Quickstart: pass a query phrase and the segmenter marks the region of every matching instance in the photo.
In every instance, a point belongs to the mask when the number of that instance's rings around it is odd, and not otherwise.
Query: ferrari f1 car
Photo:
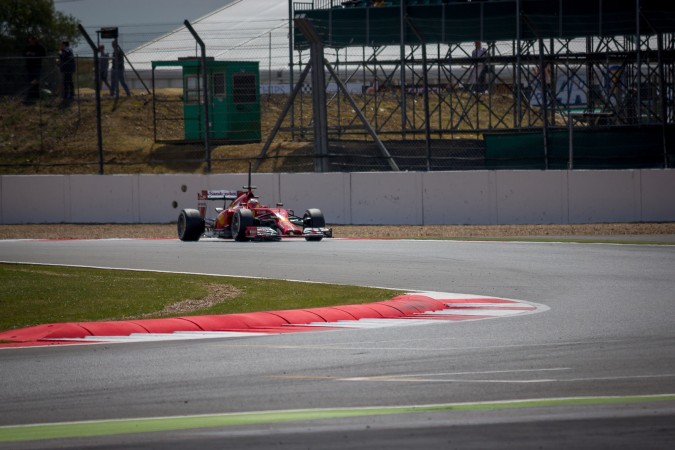
[[[296,216],[293,210],[284,209],[280,202],[274,207],[262,205],[253,192],[254,186],[244,186],[242,190],[235,191],[221,190],[203,190],[198,193],[198,209],[183,209],[178,217],[177,228],[178,236],[181,241],[198,241],[201,236],[231,239],[238,241],[261,240],[270,240],[277,241],[283,238],[304,238],[308,241],[320,241],[325,237],[332,237],[332,228],[326,228],[323,213],[318,209],[307,209],[302,217]],[[207,203],[212,200],[224,200],[223,207],[215,207],[216,217],[207,218]]]

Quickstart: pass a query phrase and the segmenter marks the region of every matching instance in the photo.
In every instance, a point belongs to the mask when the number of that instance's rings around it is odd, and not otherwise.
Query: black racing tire
[[[232,218],[231,225],[230,225],[233,238],[237,241],[247,241],[250,239],[246,237],[246,228],[254,225],[255,219],[251,210],[247,209],[240,209],[235,212]]]
[[[315,208],[310,209],[306,210],[303,216],[303,222],[305,227],[314,228],[325,228],[325,220],[323,215],[320,210]]]
[[[178,236],[181,241],[198,241],[205,229],[205,221],[200,215],[198,210],[192,209],[185,209],[180,212],[177,224],[177,228]]]
[[[313,208],[305,211],[303,218],[303,223],[305,228],[325,228],[325,221],[324,217],[322,213],[319,209]],[[307,241],[315,241],[317,242],[322,240],[323,236],[322,234],[320,235],[314,235],[306,236],[305,239]]]

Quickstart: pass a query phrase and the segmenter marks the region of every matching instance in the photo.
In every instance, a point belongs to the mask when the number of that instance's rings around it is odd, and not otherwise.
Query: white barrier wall
[[[328,224],[419,225],[446,224],[544,224],[675,221],[675,170],[642,169],[638,170],[576,171],[473,171],[447,172],[254,174],[252,180],[263,203],[272,206],[279,203],[301,215],[308,208],[322,209]],[[248,183],[247,174],[180,175],[0,175],[0,224],[47,223],[164,223],[175,222],[182,208],[197,208],[197,192],[203,189],[239,189]]]

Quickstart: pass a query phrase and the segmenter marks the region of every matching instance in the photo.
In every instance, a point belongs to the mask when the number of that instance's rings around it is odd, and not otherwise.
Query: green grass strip
[[[675,394],[660,395],[562,398],[468,403],[458,403],[411,406],[319,409],[231,413],[206,415],[127,419],[120,419],[8,426],[0,426],[0,442],[15,442],[70,438],[79,438],[165,431],[246,425],[255,425],[296,421],[319,420],[415,413],[477,411],[531,408],[540,407],[602,405],[668,401],[675,401]]]
[[[125,320],[148,318],[244,313],[250,312],[336,306],[367,303],[388,300],[402,292],[396,290],[316,283],[307,283],[268,279],[173,273],[43,265],[0,263],[0,331],[51,323],[90,321]],[[172,306],[180,305],[191,301],[197,306],[170,310]],[[220,301],[199,303],[211,297]]]

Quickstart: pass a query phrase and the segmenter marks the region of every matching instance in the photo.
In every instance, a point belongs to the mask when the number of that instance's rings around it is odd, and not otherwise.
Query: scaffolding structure
[[[298,94],[290,99],[288,128],[296,139],[314,141],[315,170],[454,170],[484,168],[570,168],[672,167],[675,159],[675,4],[653,0],[516,0],[469,1],[449,0],[394,0],[374,3],[366,0],[289,2],[289,18],[293,29],[289,52],[293,73],[319,70],[325,77],[303,77],[299,84],[291,80]]]

